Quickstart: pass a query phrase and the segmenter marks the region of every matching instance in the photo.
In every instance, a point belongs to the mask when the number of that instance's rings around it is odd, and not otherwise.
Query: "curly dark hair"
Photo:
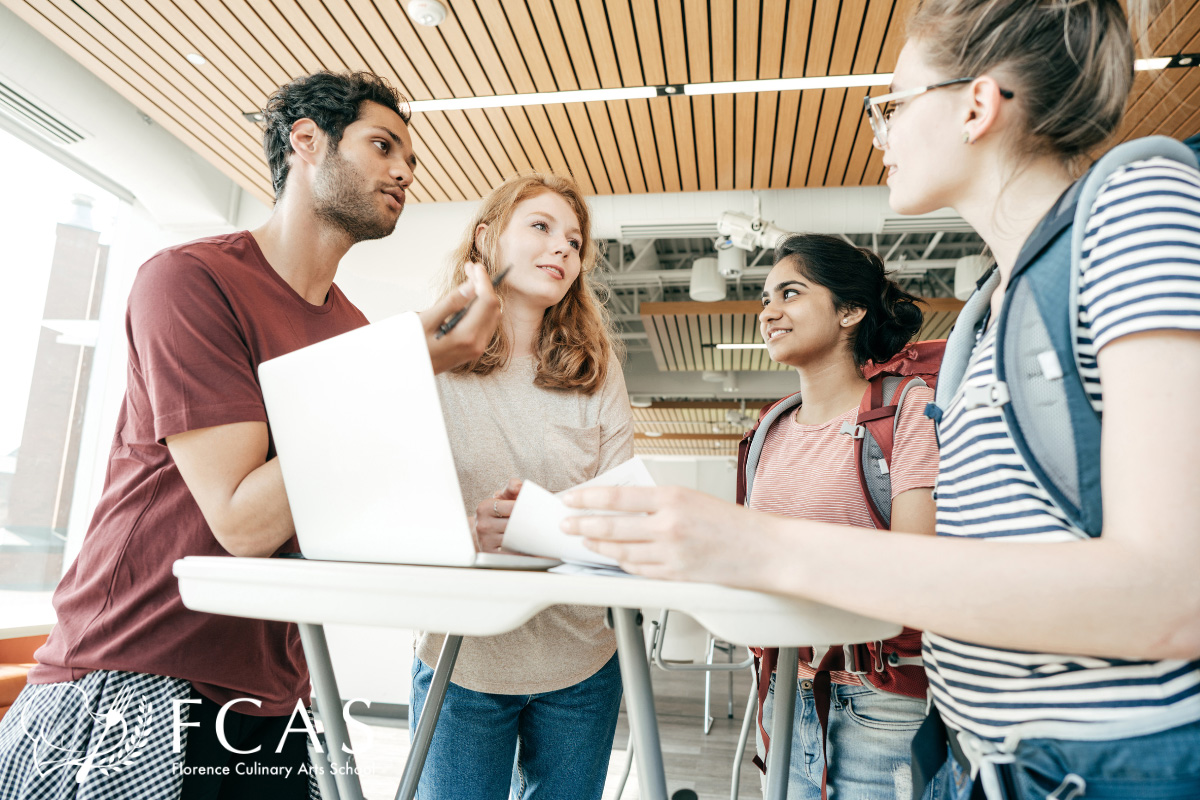
[[[289,158],[292,153],[290,134],[293,124],[300,119],[311,118],[330,139],[332,149],[336,150],[346,128],[358,118],[363,102],[373,102],[395,111],[407,125],[411,116],[407,99],[384,78],[366,71],[339,73],[321,71],[294,80],[278,88],[268,100],[263,111],[264,121],[263,146],[271,170],[273,187],[277,201],[283,192],[290,166]]]

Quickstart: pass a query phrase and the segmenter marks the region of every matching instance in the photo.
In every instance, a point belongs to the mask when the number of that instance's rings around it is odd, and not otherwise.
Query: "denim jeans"
[[[509,695],[475,692],[450,682],[417,791],[417,800],[505,800],[511,796],[515,800],[601,800],[611,753],[622,692],[618,660],[615,654],[598,672],[578,684],[560,690],[532,695]],[[433,678],[433,670],[419,659],[413,659],[410,731],[414,733]]]
[[[925,716],[925,701],[880,691],[866,686],[849,686],[833,684],[831,694],[826,750],[829,760],[827,791],[829,800],[910,800],[912,793],[910,742]],[[824,761],[821,744],[822,735],[816,711],[811,681],[801,680],[795,702],[795,718],[787,800],[820,800]],[[764,707],[763,722],[769,736],[773,718],[775,675],[771,674],[771,691]],[[931,785],[924,798],[934,798],[935,786]],[[758,732],[758,753],[763,756],[762,737]]]
[[[1033,739],[1020,742],[1015,751],[1016,767],[1013,771],[1017,796],[1006,800],[1175,800],[1200,798],[1200,721],[1163,732],[1129,739],[1097,742]],[[951,755],[936,778],[940,789],[937,800],[966,800],[971,796],[973,784],[969,773]]]

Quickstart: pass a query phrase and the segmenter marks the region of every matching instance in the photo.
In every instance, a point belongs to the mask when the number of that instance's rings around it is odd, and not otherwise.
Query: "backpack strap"
[[[744,492],[740,503],[748,505],[752,490],[756,470],[767,433],[776,420],[801,404],[801,393],[797,392],[782,399],[764,411],[755,427],[742,441],[743,445],[749,438],[749,443],[745,450],[745,457],[739,467],[739,483],[744,483]]]
[[[937,424],[965,379],[967,366],[976,343],[976,332],[990,307],[991,296],[1000,283],[1000,273],[994,265],[977,283],[976,288],[960,311],[955,324],[948,337],[935,392],[935,401],[925,411]]]
[[[899,417],[898,411],[911,388],[927,386],[924,380],[917,376],[879,375],[871,380],[861,402],[855,426],[844,422],[841,432],[854,437],[856,471],[865,504],[876,528],[883,530],[890,529],[891,505],[891,488],[890,469]]]

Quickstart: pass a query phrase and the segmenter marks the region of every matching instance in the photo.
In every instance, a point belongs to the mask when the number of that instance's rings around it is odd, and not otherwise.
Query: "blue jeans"
[[[532,695],[509,695],[475,692],[450,682],[417,791],[417,800],[505,800],[511,796],[516,800],[601,800],[623,691],[616,654],[599,671],[578,684],[560,690]],[[433,670],[419,659],[413,659],[410,731],[414,733],[433,678]]]
[[[829,800],[910,800],[912,793],[910,742],[925,717],[925,701],[878,691],[870,687],[833,684],[831,694],[826,750],[829,760],[827,791]],[[822,734],[816,711],[811,681],[802,679],[796,696],[792,751],[787,794],[788,800],[820,800],[822,775],[825,763],[821,745]],[[764,708],[763,723],[769,736],[772,729],[775,677],[772,673],[770,691]],[[935,786],[931,785],[923,797],[933,798]],[[759,731],[758,752],[761,757],[763,749]]]
[[[1015,752],[1014,781],[1018,795],[1005,800],[1043,800],[1050,797],[1060,800],[1180,800],[1200,798],[1200,721],[1166,731],[1129,739],[1097,742],[1033,739],[1020,742]],[[950,755],[936,779],[941,791],[936,800],[968,800],[973,784],[969,773]]]

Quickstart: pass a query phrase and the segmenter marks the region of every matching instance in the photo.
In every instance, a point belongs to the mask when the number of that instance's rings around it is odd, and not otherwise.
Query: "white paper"
[[[560,524],[567,516],[606,513],[568,508],[559,498],[562,493],[554,494],[533,482],[525,480],[508,522],[504,537],[505,549],[533,555],[556,558],[568,563],[616,566],[615,560],[595,553],[584,546],[582,537],[568,535],[561,530]],[[594,486],[655,486],[654,481],[641,458],[635,457],[604,473],[569,490]]]
[[[573,563],[564,563],[549,569],[548,572],[557,574],[608,577],[641,578],[641,576],[630,574],[618,567],[595,564],[581,564]]]

